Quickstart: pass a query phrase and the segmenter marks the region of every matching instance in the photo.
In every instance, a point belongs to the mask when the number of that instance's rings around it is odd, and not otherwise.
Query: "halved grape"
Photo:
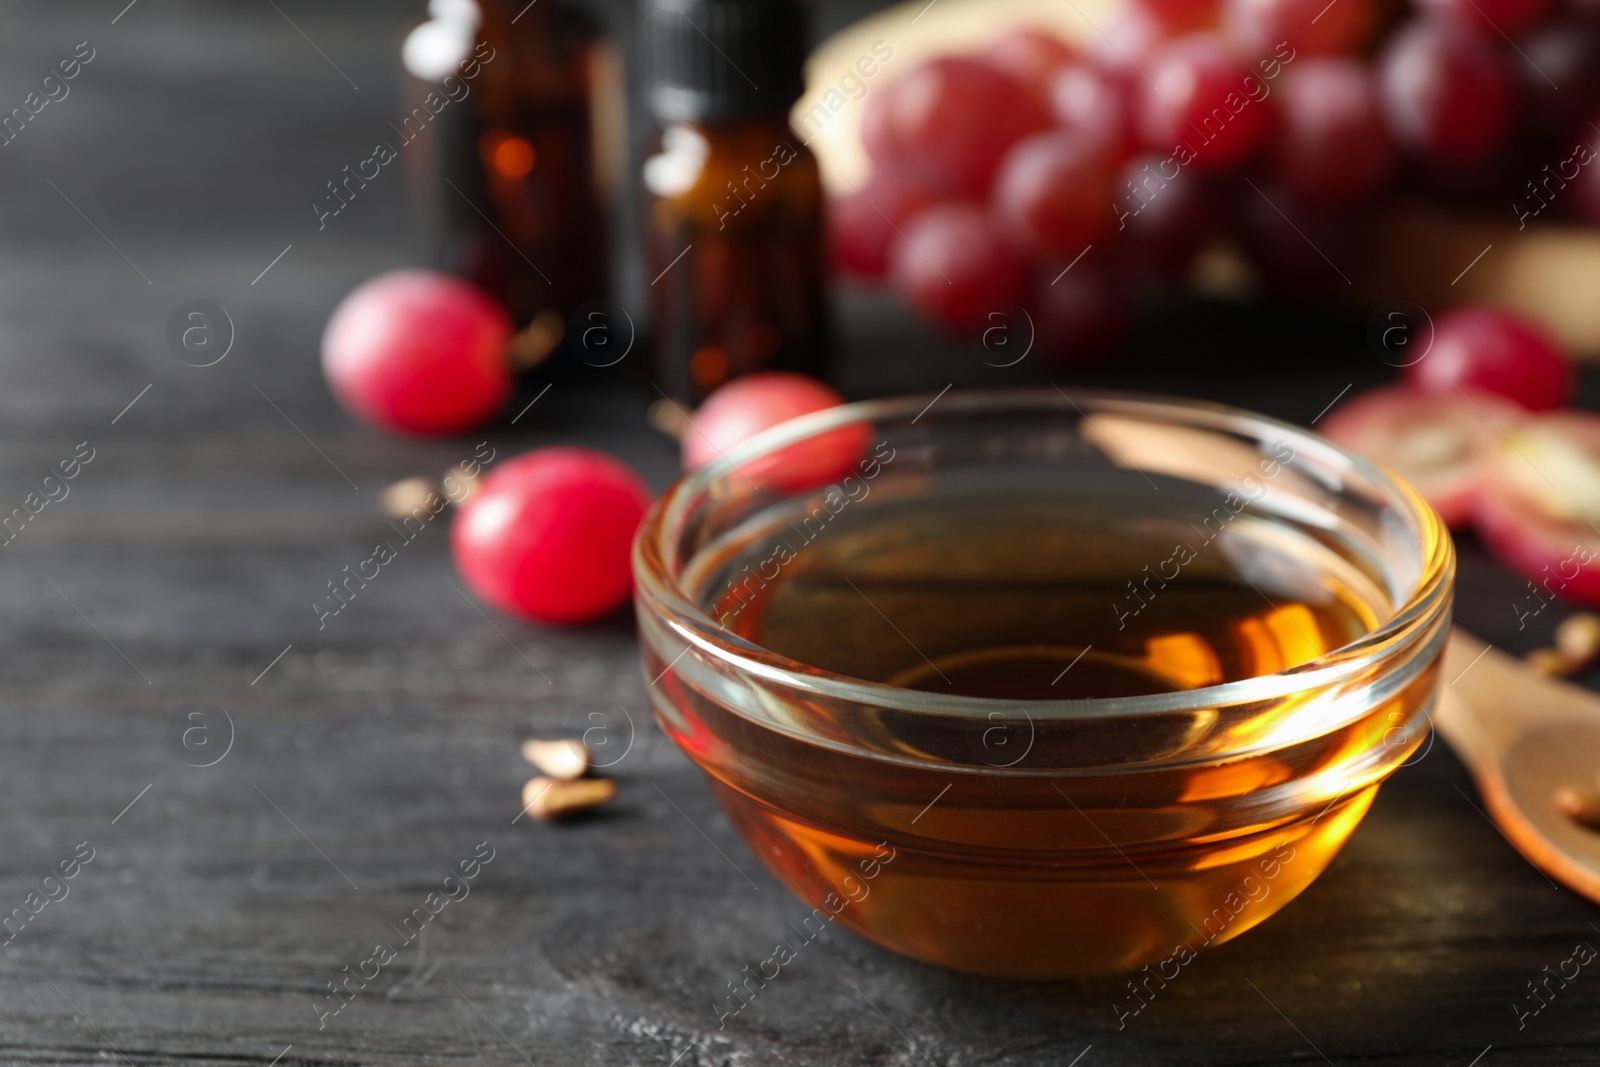
[[[1558,593],[1591,605],[1600,604],[1600,444],[1600,415],[1570,411],[1532,417],[1508,433],[1508,439],[1494,444],[1485,459],[1483,485],[1475,505],[1475,523],[1481,537],[1504,563],[1538,587],[1536,593],[1543,601]]]
[[[1403,387],[1386,387],[1367,392],[1342,403],[1322,419],[1317,429],[1326,437],[1366,457],[1388,466],[1411,484],[1431,504],[1449,526],[1459,527],[1471,519],[1483,479],[1485,458],[1503,433],[1515,429],[1521,416],[1518,409],[1490,395],[1439,394],[1426,396]]]

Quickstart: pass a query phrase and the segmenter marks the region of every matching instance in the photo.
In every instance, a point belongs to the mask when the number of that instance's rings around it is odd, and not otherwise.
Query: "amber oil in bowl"
[[[922,960],[989,975],[1048,977],[1173,966],[1262,922],[1319,875],[1362,817],[1382,780],[1413,753],[1426,731],[1448,615],[1453,555],[1439,520],[1406,486],[1298,428],[1203,404],[1045,392],[959,394],[855,405],[776,430],[672,488],[643,527],[635,552],[645,674],[658,720],[707,775],[730,820],[767,867],[804,901],[876,942]]]

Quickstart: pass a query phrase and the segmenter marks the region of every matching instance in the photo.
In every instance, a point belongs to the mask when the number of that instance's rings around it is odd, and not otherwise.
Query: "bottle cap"
[[[641,30],[645,38],[650,74],[647,102],[658,120],[673,122],[717,121],[749,115],[783,113],[802,95],[805,48],[805,16],[799,0],[643,0]]]

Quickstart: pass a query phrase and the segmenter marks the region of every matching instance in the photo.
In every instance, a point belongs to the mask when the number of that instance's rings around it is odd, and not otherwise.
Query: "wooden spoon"
[[[1510,842],[1535,866],[1588,898],[1600,902],[1600,694],[1545,676],[1522,661],[1490,647],[1458,628],[1452,632],[1445,655],[1444,679],[1434,725],[1470,769],[1492,817]]]

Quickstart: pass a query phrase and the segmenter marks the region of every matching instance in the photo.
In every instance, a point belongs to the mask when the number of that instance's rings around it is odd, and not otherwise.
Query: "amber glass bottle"
[[[505,303],[521,327],[543,312],[563,318],[577,306],[606,297],[607,236],[597,164],[608,54],[591,19],[565,0],[457,0],[435,1],[433,24],[407,42],[407,66],[413,75],[432,74],[448,104],[430,123],[433,166],[428,197],[437,207],[435,240],[441,265],[482,285]],[[452,33],[466,28],[461,47],[472,46],[461,64],[443,64],[426,53],[427,41],[443,37],[447,54]],[[421,43],[420,64],[413,61],[413,43]]]
[[[645,0],[642,24],[651,62],[647,102],[660,128],[643,168],[647,268],[655,344],[656,384],[672,398],[695,402],[730,378],[768,368],[822,375],[827,342],[822,193],[817,161],[788,126],[788,110],[801,93],[805,32],[803,12],[796,0]]]

